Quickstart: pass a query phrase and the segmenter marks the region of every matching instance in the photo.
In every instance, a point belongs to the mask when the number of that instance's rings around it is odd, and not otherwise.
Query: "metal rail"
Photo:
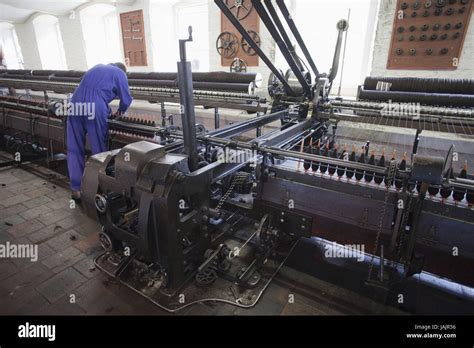
[[[379,174],[384,174],[388,171],[386,168],[373,165],[358,163],[360,162],[345,161],[341,159],[334,158],[294,151],[281,149],[276,147],[268,147],[264,145],[262,146],[255,143],[250,144],[244,142],[236,141],[214,137],[198,137],[198,139],[206,143],[208,143],[223,146],[227,146],[242,149],[258,151],[263,154],[268,154],[280,157],[311,161],[337,166],[341,166],[341,167],[367,171]]]
[[[206,90],[194,90],[193,94],[195,102],[206,107],[220,107],[232,109],[239,109],[253,112],[266,110],[266,99],[258,96],[244,93]],[[44,81],[0,78],[0,86],[18,89],[29,89],[35,91],[50,91],[56,93],[73,93],[79,83],[71,82]],[[179,103],[179,95],[180,93],[178,88],[163,88],[145,87],[129,86],[130,92],[133,98],[153,102],[159,101]]]
[[[363,109],[370,109],[376,111],[380,111],[386,107],[387,103],[374,102],[358,101],[346,101],[332,100],[329,102],[324,104],[323,109],[340,108]],[[431,114],[443,116],[454,116],[469,117],[474,118],[474,110],[470,109],[463,109],[459,108],[445,107],[425,106],[421,105],[419,110],[421,114]]]

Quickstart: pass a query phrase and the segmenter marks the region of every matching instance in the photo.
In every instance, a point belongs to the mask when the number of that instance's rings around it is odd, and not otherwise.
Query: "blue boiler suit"
[[[75,91],[70,101],[72,106],[69,110],[67,124],[67,161],[71,187],[71,191],[79,191],[84,170],[85,156],[85,137],[87,133],[93,155],[99,153],[107,151],[107,145],[108,127],[107,120],[111,114],[109,103],[117,97],[121,100],[117,111],[122,113],[126,111],[132,102],[132,98],[129,91],[127,76],[121,69],[112,64],[105,65],[99,64],[90,69],[83,77],[79,85]],[[73,107],[81,103],[93,104],[95,109],[91,107]],[[93,115],[89,112],[94,109]]]

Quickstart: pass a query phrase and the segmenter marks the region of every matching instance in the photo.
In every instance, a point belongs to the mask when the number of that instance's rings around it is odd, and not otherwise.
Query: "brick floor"
[[[73,268],[67,268],[62,271],[36,287],[36,290],[41,294],[51,303],[53,303],[60,298],[65,295],[71,295],[72,291],[79,286],[84,283],[87,279],[81,274]]]
[[[28,209],[27,207],[20,203],[12,206],[9,206],[7,209],[6,207],[1,210],[0,211],[0,219],[3,219],[8,217],[22,212]],[[3,194],[1,191],[0,194]]]
[[[35,219],[32,219],[15,225],[5,230],[7,232],[15,238],[17,238],[25,236],[45,226],[44,224]]]
[[[0,314],[36,314],[59,315],[95,314],[104,315],[124,314],[163,315],[169,314],[126,287],[111,279],[94,267],[93,259],[100,251],[97,235],[100,229],[99,224],[85,216],[80,209],[69,209],[69,192],[19,168],[0,169],[0,243],[33,243],[38,245],[38,262],[32,262],[28,259],[0,259]],[[258,304],[253,309],[244,309],[222,304],[203,304],[190,307],[179,313],[180,315],[219,314],[247,315],[252,314],[338,314],[335,310],[322,306],[309,298],[294,305],[288,305],[288,296],[290,289],[274,282],[265,292]],[[75,301],[71,302],[71,295],[75,296]]]
[[[24,194],[19,194],[10,197],[4,200],[2,200],[2,205],[5,207],[10,207],[19,203],[25,202],[31,198]]]
[[[42,263],[51,270],[55,273],[57,273],[71,266],[85,258],[86,256],[85,254],[81,253],[81,251],[77,249],[72,246],[56,253],[45,259]]]

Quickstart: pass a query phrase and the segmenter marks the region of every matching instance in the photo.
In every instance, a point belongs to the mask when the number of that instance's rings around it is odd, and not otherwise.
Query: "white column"
[[[63,42],[66,61],[66,64],[69,70],[87,70],[87,63],[84,38],[79,13],[75,13],[72,17],[69,15],[58,16],[59,27]]]
[[[33,24],[30,18],[25,23],[15,24],[15,30],[18,38],[18,42],[22,53],[24,64],[24,69],[42,69],[41,60],[37,41]]]

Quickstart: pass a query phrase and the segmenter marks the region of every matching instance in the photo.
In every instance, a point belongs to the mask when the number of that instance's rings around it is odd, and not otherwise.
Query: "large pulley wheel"
[[[216,48],[218,53],[225,58],[233,58],[237,54],[239,47],[238,37],[234,34],[229,32],[222,32],[218,37],[216,41]]]
[[[195,277],[196,283],[199,286],[208,286],[214,283],[214,282],[217,278],[217,274],[215,270],[208,268],[197,273]]]
[[[283,92],[283,86],[281,82],[273,72],[269,74],[269,76],[267,84],[268,88],[268,92],[271,97],[272,97],[279,93]],[[278,70],[283,77],[283,73],[281,69]]]
[[[234,16],[240,21],[246,18],[251,12],[253,8],[253,6],[250,0],[225,0],[225,3]]]
[[[99,234],[99,240],[101,245],[104,250],[108,252],[112,252],[114,249],[114,243],[112,239],[109,234],[102,230]]]
[[[101,245],[102,248],[107,252],[118,252],[123,249],[123,245],[121,241],[117,239],[105,229],[105,226],[101,226],[103,227],[99,233],[99,241]]]
[[[243,60],[239,58],[235,57],[230,66],[230,72],[247,72],[247,63]]]
[[[272,72],[271,72],[268,79],[268,85],[275,85],[275,86],[281,83],[277,76]],[[283,70],[279,69],[278,70],[281,76],[284,76]]]
[[[251,56],[255,56],[257,53],[254,48],[253,49],[247,41],[246,41],[244,37],[242,37],[241,40],[241,47],[244,52],[248,55]],[[261,41],[258,33],[252,30],[247,30],[248,33],[252,39],[257,45],[259,48],[261,44]]]

